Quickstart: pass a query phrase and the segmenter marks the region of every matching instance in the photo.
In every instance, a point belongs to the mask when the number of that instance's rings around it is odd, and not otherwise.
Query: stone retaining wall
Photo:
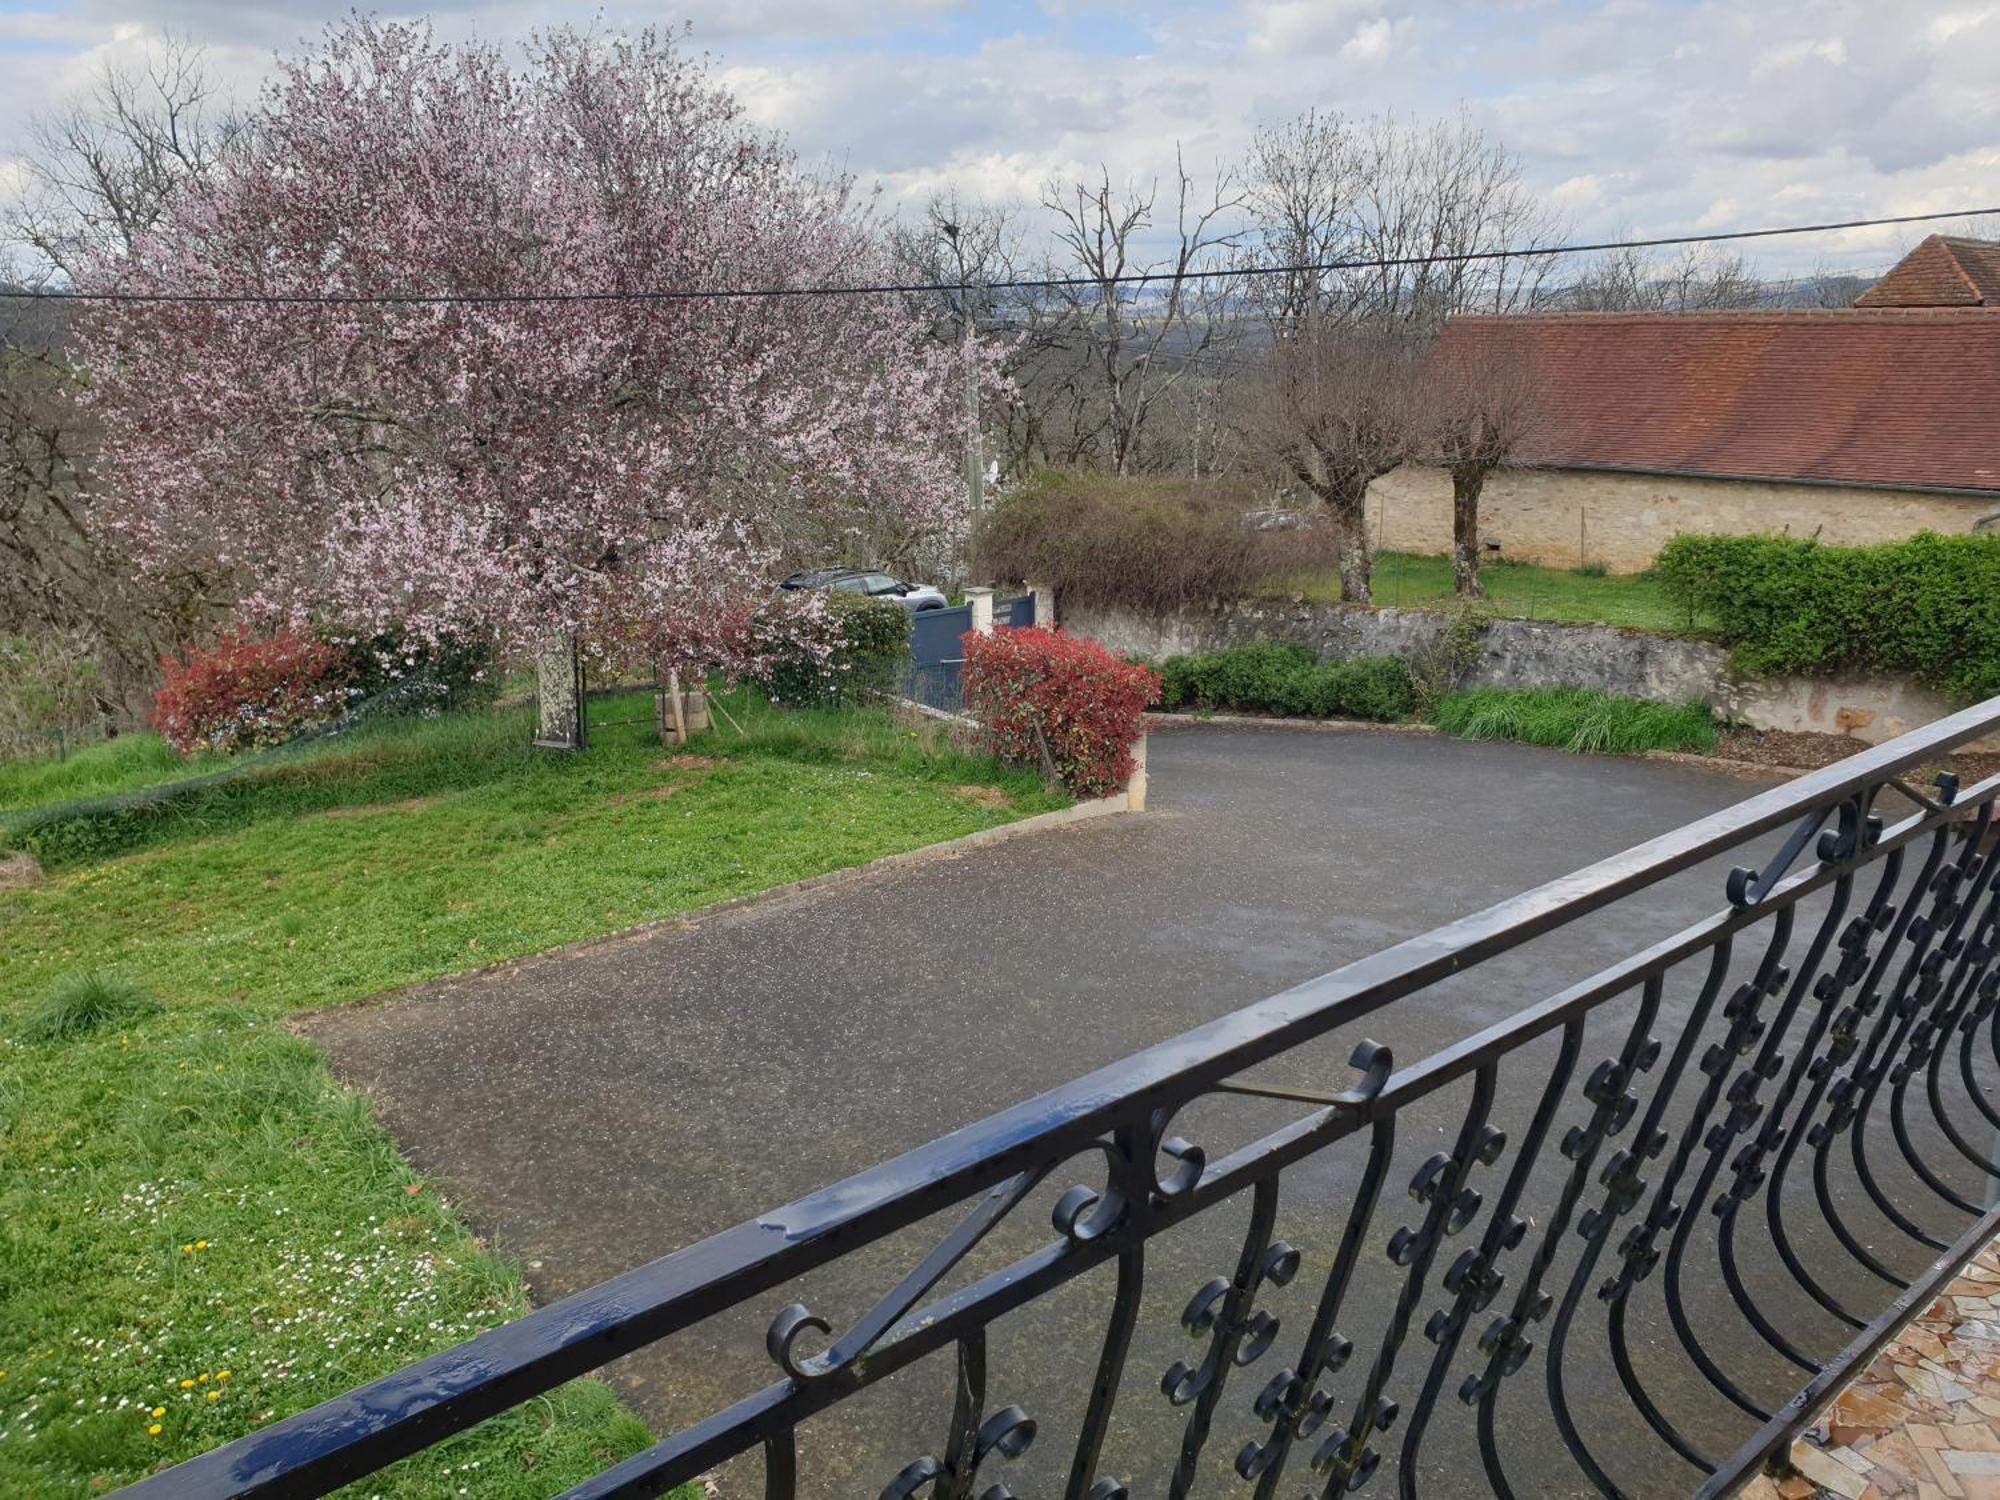
[[[1907,680],[1854,676],[1733,680],[1727,670],[1727,651],[1715,645],[1605,626],[1495,619],[1485,633],[1483,658],[1467,679],[1470,685],[1591,687],[1622,695],[1667,702],[1703,701],[1730,720],[1760,729],[1846,734],[1876,744],[1938,718],[1951,710],[1944,698]],[[1434,611],[1304,604],[1245,602],[1157,617],[1130,611],[1063,608],[1060,622],[1068,630],[1100,641],[1116,652],[1155,658],[1265,640],[1294,641],[1309,647],[1322,661],[1371,654],[1407,655],[1435,641],[1444,619]],[[1974,748],[2000,750],[2000,741],[1988,741]]]

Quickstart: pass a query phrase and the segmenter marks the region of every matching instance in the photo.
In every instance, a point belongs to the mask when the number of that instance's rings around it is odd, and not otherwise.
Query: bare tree
[[[1763,290],[1740,254],[1717,252],[1705,245],[1688,245],[1669,257],[1653,257],[1636,248],[1609,252],[1591,266],[1574,284],[1551,292],[1548,304],[1563,310],[1671,312],[1752,308],[1763,302]]]
[[[968,323],[1004,350],[1001,369],[1009,388],[1002,403],[985,414],[985,425],[996,431],[1002,473],[1018,473],[1040,462],[1076,462],[1094,443],[1098,429],[1080,410],[1081,380],[1088,372],[1065,305],[1045,289],[1010,284],[1032,279],[1043,269],[1028,260],[1016,208],[969,198],[954,187],[932,196],[915,215],[894,225],[888,239],[900,279],[909,284],[950,285],[965,290],[911,294],[912,312],[929,321],[938,342],[954,345],[964,338]]]
[[[1257,261],[1296,269],[1260,280],[1253,296],[1275,327],[1284,328],[1307,318],[1392,319],[1435,330],[1450,313],[1469,310],[1499,312],[1533,304],[1550,271],[1548,248],[1560,238],[1560,225],[1528,189],[1514,156],[1464,115],[1425,126],[1387,116],[1362,121],[1313,111],[1258,133],[1245,168]],[[1496,250],[1522,250],[1523,254],[1486,258]],[[1339,268],[1342,262],[1375,262]]]
[[[1481,598],[1480,503],[1487,478],[1514,457],[1532,410],[1530,377],[1522,364],[1495,328],[1474,329],[1450,326],[1434,345],[1426,362],[1421,408],[1427,427],[1428,451],[1425,456],[1449,473],[1453,492],[1453,563],[1455,591],[1464,598]]]
[[[1269,452],[1284,472],[1325,504],[1335,536],[1343,601],[1364,603],[1370,600],[1370,555],[1366,524],[1366,497],[1372,481],[1423,452],[1425,431],[1419,343],[1407,327],[1389,319],[1360,323],[1318,318],[1287,331],[1276,346],[1273,377],[1262,404],[1260,430]]]
[[[1354,213],[1354,258],[1378,263],[1344,276],[1351,304],[1370,315],[1401,318],[1426,331],[1435,331],[1452,312],[1504,312],[1532,304],[1552,265],[1546,249],[1560,237],[1560,222],[1546,211],[1523,179],[1518,161],[1464,114],[1425,126],[1384,116],[1371,121],[1362,134],[1362,188]],[[1488,258],[1492,251],[1519,249],[1523,254]]]
[[[1193,361],[1227,337],[1228,289],[1206,283],[1194,273],[1217,267],[1238,242],[1234,215],[1243,201],[1232,173],[1220,173],[1210,194],[1201,199],[1178,155],[1172,226],[1157,226],[1158,182],[1142,192],[1114,187],[1105,168],[1094,181],[1050,182],[1043,203],[1055,219],[1056,255],[1050,277],[1076,283],[1052,288],[1070,349],[1078,355],[1071,401],[1075,432],[1090,434],[1113,473],[1127,474],[1143,464],[1147,423],[1157,404],[1188,377]],[[1146,247],[1160,230],[1167,243],[1164,255],[1148,257]],[[1159,278],[1142,284],[1123,280],[1136,274]]]
[[[146,699],[152,666],[162,648],[192,632],[207,616],[215,581],[189,577],[141,590],[127,564],[92,527],[94,432],[76,400],[83,377],[65,354],[66,306],[56,303],[16,305],[0,328],[0,626],[29,657],[88,651],[96,657],[92,686],[98,712],[114,724]],[[172,38],[142,65],[104,65],[84,92],[53,114],[30,122],[24,201],[9,215],[11,236],[37,256],[31,280],[69,275],[86,255],[123,256],[158,222],[173,191],[212,170],[242,128],[224,105],[196,47]]]
[[[244,127],[208,71],[201,48],[171,35],[140,64],[103,63],[87,88],[59,110],[30,121],[26,199],[12,214],[12,233],[66,276],[88,252],[122,256],[158,222],[169,197],[181,183],[210,173]]]

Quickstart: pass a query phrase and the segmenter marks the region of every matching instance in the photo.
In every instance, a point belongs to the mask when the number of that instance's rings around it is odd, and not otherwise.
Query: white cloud
[[[968,0],[692,0],[669,13],[663,3],[609,0],[607,24],[692,18],[695,46],[710,50],[755,118],[790,134],[808,159],[831,159],[906,200],[954,183],[971,193],[1032,202],[1047,177],[1107,164],[1114,178],[1144,183],[1171,170],[1177,142],[1195,170],[1239,158],[1255,127],[1309,108],[1438,116],[1464,106],[1521,156],[1525,171],[1584,237],[1944,209],[2000,199],[2000,5],[1959,0],[1641,0],[1234,0],[1051,0],[995,19]],[[24,114],[85,75],[93,59],[172,26],[209,43],[224,74],[248,87],[279,48],[347,10],[349,0],[311,0],[303,10],[270,0],[36,0],[42,9],[0,15],[0,162],[18,151]],[[568,12],[548,0],[443,0],[437,24],[446,35],[514,36]],[[1777,274],[1827,260],[1877,264],[1917,231],[1833,236],[1813,245],[1766,242],[1746,251]]]

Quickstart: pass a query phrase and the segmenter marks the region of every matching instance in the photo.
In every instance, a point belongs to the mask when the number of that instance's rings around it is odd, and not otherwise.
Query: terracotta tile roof
[[[1441,337],[1475,360],[1496,359],[1519,373],[1531,394],[1528,427],[1515,459],[1533,465],[2000,492],[2000,319],[1978,310],[1822,311],[1467,316],[1452,319]]]
[[[1932,235],[1923,240],[1855,302],[1857,308],[1932,307],[1989,307],[2000,311],[2000,243],[1966,238]]]

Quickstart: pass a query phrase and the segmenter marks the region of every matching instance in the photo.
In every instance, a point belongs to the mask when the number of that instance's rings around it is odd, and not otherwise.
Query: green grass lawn
[[[38,757],[0,761],[0,811],[124,791],[198,776],[228,765],[228,756],[204,754],[183,759],[175,755],[155,733],[129,734],[73,751],[62,760]]]
[[[1599,622],[1668,634],[1691,634],[1705,624],[1666,600],[1656,580],[1648,574],[1598,575],[1517,562],[1490,562],[1480,569],[1489,607],[1502,616],[1580,623]],[[1418,607],[1442,604],[1454,598],[1452,566],[1449,557],[1390,552],[1375,553],[1371,588],[1376,605]],[[1312,603],[1339,602],[1339,580],[1336,572],[1273,582],[1265,592],[1274,596],[1302,595]]]
[[[465,1230],[436,1185],[419,1180],[358,1098],[333,1082],[315,1050],[283,1025],[288,1013],[535,951],[1057,806],[1037,781],[858,712],[786,715],[738,697],[730,703],[752,734],[710,733],[676,757],[649,729],[650,698],[598,700],[591,749],[573,758],[529,752],[525,714],[508,710],[397,724],[323,745],[114,823],[110,845],[56,841],[42,884],[0,894],[0,1384],[0,1493],[46,1499],[97,1494],[451,1344],[525,1310],[520,1277]],[[360,1495],[547,1495],[647,1442],[646,1430],[599,1383],[585,1381],[485,1425],[356,1486]],[[135,985],[153,1000],[63,1040],[40,1040],[85,1014],[74,1007],[75,976],[95,973]],[[118,772],[82,753],[50,781],[13,768],[7,785],[104,792]],[[111,757],[139,756],[137,739],[98,748]],[[967,791],[1000,787],[999,807]]]

